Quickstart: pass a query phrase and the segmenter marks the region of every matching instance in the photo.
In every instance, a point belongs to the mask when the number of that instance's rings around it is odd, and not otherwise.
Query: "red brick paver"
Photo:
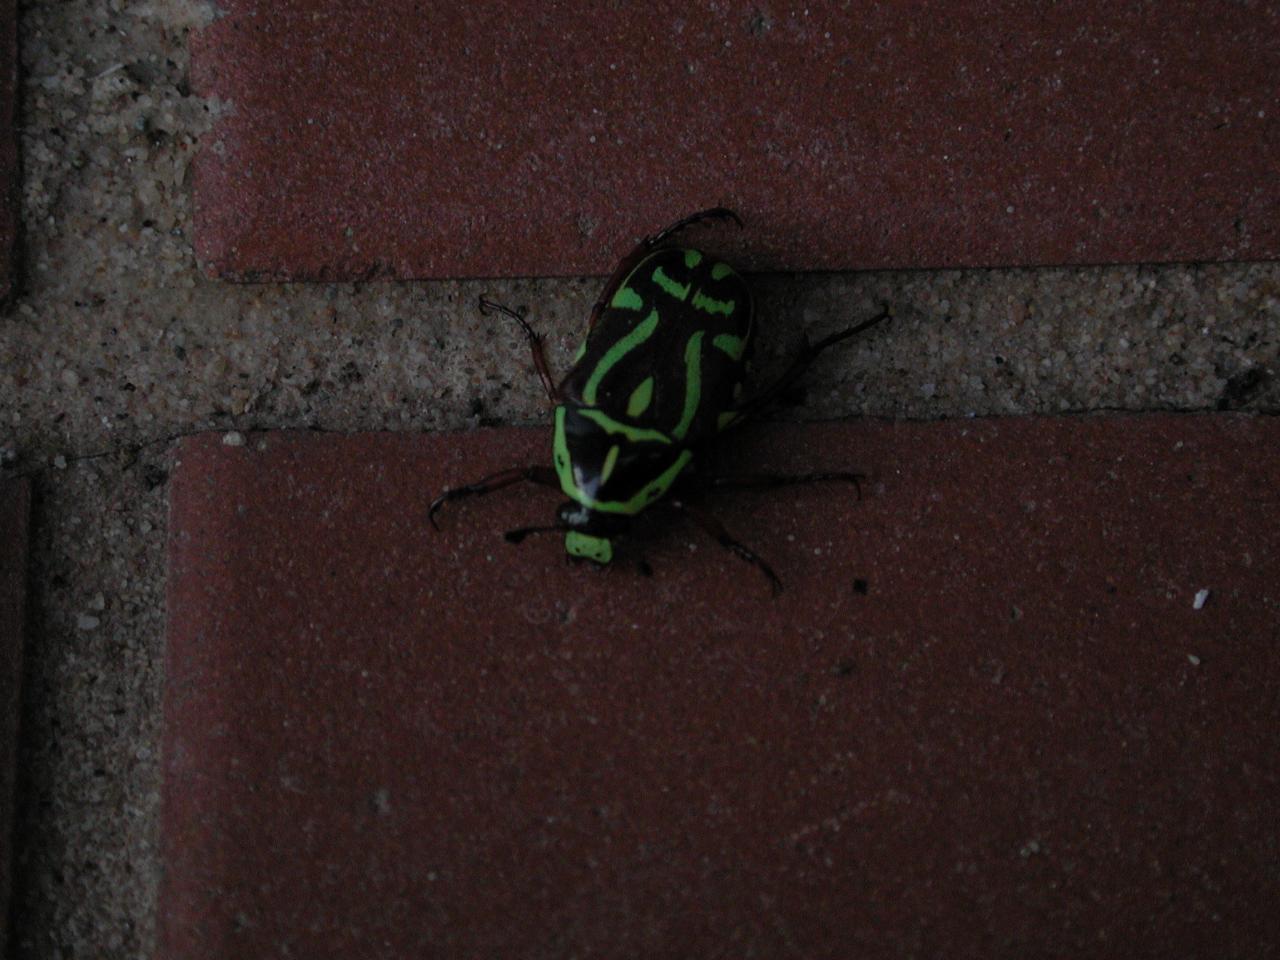
[[[488,431],[450,436],[266,434],[234,448],[209,435],[183,442],[173,478],[165,738],[161,955],[172,960],[253,956],[811,956],[1251,956],[1280,947],[1276,693],[1279,686],[1280,420],[1219,415],[766,426],[741,437],[740,462],[770,468],[860,468],[872,475],[861,502],[841,488],[724,495],[716,514],[774,564],[787,588],[774,600],[758,573],[689,527],[656,525],[606,573],[565,563],[554,536],[507,545],[499,531],[551,518],[553,490],[511,490],[446,511],[438,534],[424,520],[439,487],[547,455],[545,431]]]
[[[0,954],[4,951],[8,931],[12,833],[18,726],[20,702],[26,585],[28,530],[31,497],[29,480],[23,479],[0,479]]]
[[[1280,4],[966,2],[882,4],[839,13],[829,4],[771,6],[754,2],[613,4],[421,3],[410,0],[225,0],[221,17],[194,42],[193,70],[199,90],[233,105],[203,146],[197,177],[198,254],[212,274],[243,279],[601,274],[635,238],[697,208],[726,203],[742,212],[751,229],[728,240],[725,252],[752,270],[1256,259],[1280,256],[1280,84]]]

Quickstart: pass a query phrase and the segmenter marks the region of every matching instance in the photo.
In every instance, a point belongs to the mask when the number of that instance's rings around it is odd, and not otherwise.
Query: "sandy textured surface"
[[[206,6],[175,0],[28,3],[22,21],[25,280],[12,315],[0,321],[0,454],[5,472],[33,475],[37,492],[13,937],[19,958],[133,957],[151,949],[157,872],[158,740],[166,484],[171,439],[197,430],[277,428],[429,430],[540,420],[540,392],[518,337],[473,306],[481,292],[531,309],[549,339],[553,364],[565,367],[599,280],[237,287],[204,279],[191,251],[188,164],[221,106],[192,98],[187,85],[187,38],[210,14]],[[1280,264],[1231,264],[769,277],[758,284],[768,336],[763,355],[777,363],[804,327],[827,331],[887,300],[898,316],[891,328],[820,363],[809,381],[808,404],[785,415],[826,419],[859,414],[915,418],[1114,409],[1280,409]],[[661,224],[634,224],[637,235]]]

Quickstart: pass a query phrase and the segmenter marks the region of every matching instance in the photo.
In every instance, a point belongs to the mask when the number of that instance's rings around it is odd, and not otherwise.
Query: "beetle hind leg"
[[[756,395],[748,399],[732,411],[731,423],[735,423],[756,413],[777,399],[790,389],[822,352],[892,317],[891,309],[886,305],[878,315],[832,334],[815,343],[810,343],[806,337],[798,355],[779,379]]]

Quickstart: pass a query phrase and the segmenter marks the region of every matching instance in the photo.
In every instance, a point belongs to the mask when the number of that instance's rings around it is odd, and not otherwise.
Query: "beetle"
[[[686,494],[727,487],[772,487],[824,481],[847,481],[857,486],[861,476],[851,472],[788,475],[704,476],[699,466],[720,433],[756,414],[791,386],[819,353],[889,318],[889,309],[810,345],[807,338],[789,368],[770,386],[749,396],[744,390],[756,321],[750,291],[742,277],[729,264],[671,241],[685,229],[707,220],[742,222],[731,209],[716,207],[694,213],[647,237],[620,261],[591,311],[586,336],[569,371],[557,385],[551,374],[541,338],[521,312],[481,298],[481,312],[496,311],[517,322],[528,342],[534,367],[553,409],[552,465],[518,466],[442,492],[429,506],[428,519],[438,529],[436,516],[445,503],[526,482],[559,488],[569,499],[558,507],[554,524],[510,530],[505,539],[518,543],[531,533],[563,531],[567,556],[603,566],[613,561],[615,539],[626,533],[633,518],[663,499],[696,522],[726,548],[758,567],[778,593],[782,582],[766,562],[734,537],[713,517],[694,507]]]

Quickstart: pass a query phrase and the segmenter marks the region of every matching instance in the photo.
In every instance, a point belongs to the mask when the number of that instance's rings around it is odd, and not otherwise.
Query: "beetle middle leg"
[[[724,548],[729,550],[742,559],[754,565],[767,577],[770,582],[773,595],[777,596],[782,590],[782,583],[771,567],[756,553],[732,536],[714,516],[692,506],[684,500],[674,499],[669,501],[676,510],[689,517]]]
[[[487,314],[490,310],[495,310],[516,321],[523,331],[529,344],[535,369],[550,402],[554,405],[561,401],[561,396],[552,376],[546,356],[543,339],[526,320],[523,313],[512,309],[482,296],[479,300],[479,306],[482,313]]]
[[[434,528],[439,529],[435,516],[445,503],[468,497],[484,495],[520,482],[530,482],[545,486],[559,488],[559,481],[553,468],[548,466],[536,465],[509,469],[493,474],[461,487],[447,489],[431,503],[427,517]]]

